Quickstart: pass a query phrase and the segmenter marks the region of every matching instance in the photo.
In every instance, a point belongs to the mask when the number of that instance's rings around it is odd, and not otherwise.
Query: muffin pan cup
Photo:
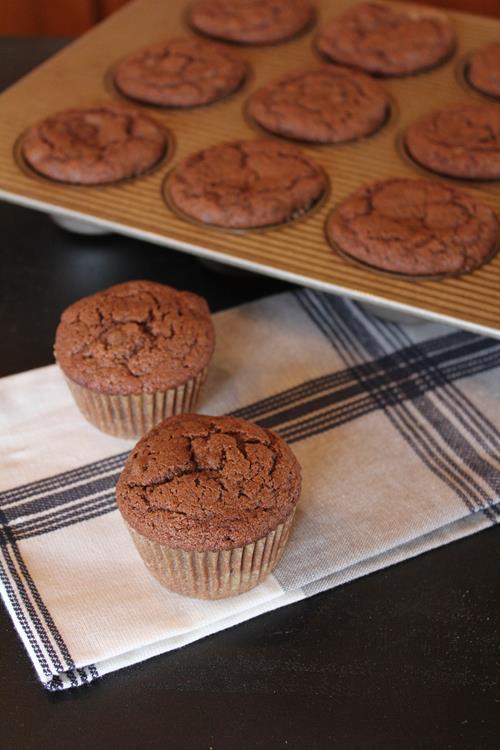
[[[208,224],[190,215],[178,207],[172,197],[169,186],[169,181],[173,171],[167,173],[162,186],[162,192],[167,208],[181,218],[181,219],[209,231],[210,230],[238,235],[249,233],[261,233],[278,230],[307,219],[313,214],[321,210],[330,197],[330,182],[327,173],[322,168],[321,170],[325,179],[325,188],[321,195],[308,206],[295,212],[295,214],[282,222],[254,227],[226,227],[215,224]]]
[[[445,172],[441,172],[426,165],[419,161],[411,152],[406,141],[408,127],[405,130],[398,133],[395,140],[395,147],[402,160],[404,160],[423,176],[440,178],[456,185],[462,185],[466,188],[476,185],[481,186],[486,186],[495,184],[500,185],[500,178],[496,177],[491,178],[456,176]]]
[[[342,249],[330,236],[328,229],[329,216],[325,223],[325,235],[330,245],[334,251],[349,263],[356,267],[365,269],[385,277],[408,281],[416,283],[420,281],[430,280],[430,281],[448,278],[458,278],[474,272],[486,265],[496,256],[500,249],[500,239],[495,243],[491,251],[484,259],[482,263],[472,270],[456,272],[449,272],[434,274],[406,274],[377,267],[358,259]]]
[[[187,551],[152,541],[136,531],[125,521],[135,546],[148,570],[161,584],[171,591],[186,596],[203,599],[219,599],[241,594],[255,587],[271,573],[282,557],[291,529],[295,512],[295,507],[286,519],[264,537],[244,546],[227,550],[213,551]]]
[[[268,48],[277,47],[299,39],[310,32],[316,26],[318,18],[318,12],[314,7],[310,20],[301,29],[281,40],[268,42],[247,42],[238,40],[234,40],[210,35],[199,29],[191,22],[191,17],[190,10],[195,0],[187,0],[184,8],[181,14],[181,18],[184,24],[185,29],[200,37],[238,48],[246,49],[253,48]],[[318,4],[313,2],[314,6]]]
[[[469,69],[472,58],[475,52],[480,50],[473,50],[458,60],[455,69],[455,75],[458,82],[463,89],[469,93],[475,94],[485,100],[498,103],[500,102],[500,95],[495,95],[481,89],[474,85],[469,77]]]
[[[104,85],[108,93],[122,102],[138,108],[150,110],[154,117],[154,112],[174,112],[178,110],[187,111],[195,111],[223,104],[229,99],[237,94],[246,92],[252,84],[253,76],[253,71],[251,66],[248,61],[241,59],[245,69],[244,76],[233,90],[212,101],[205,103],[190,105],[172,105],[150,102],[142,99],[136,98],[122,91],[116,82],[116,73],[119,65],[130,57],[130,54],[121,58],[111,65],[104,75]]]
[[[13,153],[17,166],[30,178],[39,180],[46,184],[50,183],[63,186],[70,189],[78,188],[84,190],[88,189],[105,188],[111,185],[120,185],[129,183],[139,179],[143,179],[161,169],[171,161],[175,151],[175,140],[173,135],[167,128],[162,127],[165,138],[165,144],[162,156],[156,162],[139,174],[131,176],[124,177],[120,179],[102,183],[92,183],[88,184],[80,183],[72,183],[52,178],[37,171],[27,160],[22,151],[22,145],[24,140],[28,133],[29,127],[18,137],[14,145]]]
[[[387,97],[387,105],[384,119],[375,129],[365,135],[335,142],[323,142],[311,140],[307,140],[292,136],[286,136],[267,128],[251,115],[249,108],[249,98],[244,102],[242,114],[249,126],[254,130],[262,137],[278,138],[284,141],[294,143],[300,147],[327,148],[334,148],[347,147],[374,138],[378,135],[388,126],[396,122],[398,118],[398,110],[396,102],[391,95],[385,92]]]

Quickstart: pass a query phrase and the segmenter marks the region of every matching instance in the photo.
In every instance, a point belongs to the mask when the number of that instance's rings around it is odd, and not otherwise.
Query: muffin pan
[[[250,79],[233,95],[212,105],[190,109],[166,109],[138,106],[173,134],[175,145],[168,160],[146,175],[108,186],[82,187],[52,182],[20,167],[15,150],[20,135],[35,122],[59,110],[112,100],[127,101],[109,86],[109,70],[122,58],[142,47],[171,37],[193,33],[186,23],[186,0],[136,0],[45,63],[0,96],[0,196],[10,201],[69,218],[86,220],[108,229],[207,258],[430,319],[451,323],[475,332],[500,337],[500,255],[473,273],[436,280],[409,279],[378,273],[351,263],[331,248],[324,234],[325,219],[331,210],[361,184],[393,176],[416,178],[425,172],[402,154],[398,138],[416,118],[428,110],[456,102],[485,102],[485,97],[460,79],[457,70],[474,50],[500,37],[500,21],[452,12],[447,14],[458,36],[458,49],[447,62],[430,71],[400,78],[379,78],[394,105],[388,122],[370,138],[337,145],[302,145],[303,151],[328,173],[331,193],[300,220],[262,230],[230,232],[190,221],[170,209],[163,196],[166,173],[188,155],[216,143],[259,136],[257,130],[245,119],[245,101],[252,92],[291,70],[316,65],[321,61],[313,45],[318,26],[354,4],[354,0],[317,0],[318,16],[316,24],[300,37],[281,44],[260,47],[231,45],[231,49],[251,67]],[[426,177],[460,186],[498,213],[500,205],[500,181],[480,182],[442,178],[425,170]]]

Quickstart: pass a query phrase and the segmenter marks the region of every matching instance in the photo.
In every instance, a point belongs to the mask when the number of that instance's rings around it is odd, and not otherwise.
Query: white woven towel
[[[211,602],[190,600],[167,592],[148,573],[137,554],[114,504],[114,485],[131,444],[98,432],[80,416],[55,365],[0,380],[0,592],[42,683],[52,691],[80,685],[109,672],[175,648],[263,613],[492,525],[498,520],[500,471],[500,342],[432,324],[409,327],[381,323],[354,304],[308,290],[273,297],[216,315],[217,349],[201,410],[211,414],[235,413],[276,430],[291,443],[303,468],[303,493],[289,546],[275,574],[255,590],[234,599]]]

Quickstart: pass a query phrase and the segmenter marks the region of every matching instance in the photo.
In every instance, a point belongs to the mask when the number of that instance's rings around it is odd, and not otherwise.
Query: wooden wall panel
[[[109,14],[115,11],[131,0],[101,0],[99,2],[102,15],[104,16]],[[167,2],[169,0],[164,0]]]
[[[73,36],[81,34],[97,22],[126,4],[129,0],[0,0],[0,35],[67,36]],[[452,9],[472,12],[500,18],[500,0],[434,0],[423,4],[432,4],[443,9]],[[420,0],[411,0],[418,3]]]
[[[474,13],[500,18],[500,0],[409,0],[410,2],[431,5],[445,9],[449,9]],[[100,5],[105,14],[112,12],[125,4],[128,0],[101,0]],[[334,4],[332,1],[332,9]]]
[[[426,2],[422,2],[422,4],[432,5],[439,8],[459,11],[463,11],[477,14],[491,16],[496,18],[500,18],[500,0],[427,0]],[[419,0],[411,0],[414,2],[419,2]]]
[[[0,35],[66,36],[79,35],[96,23],[99,18],[99,0],[0,0]]]

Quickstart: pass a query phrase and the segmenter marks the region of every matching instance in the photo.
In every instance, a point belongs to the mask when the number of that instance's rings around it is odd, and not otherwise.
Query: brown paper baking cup
[[[135,531],[130,525],[126,524],[136,547],[144,563],[152,575],[164,586],[175,593],[202,599],[218,599],[237,595],[252,589],[271,573],[280,560],[288,539],[295,511],[295,507],[287,518],[266,536],[250,544],[229,550],[213,551],[187,551],[154,542]]]
[[[197,376],[174,388],[153,393],[122,395],[104,394],[79,385],[65,375],[65,378],[79,409],[85,418],[100,430],[121,438],[136,438],[143,435],[164,419],[175,414],[190,412],[195,409],[201,388],[206,377],[207,368],[203,369]]]

